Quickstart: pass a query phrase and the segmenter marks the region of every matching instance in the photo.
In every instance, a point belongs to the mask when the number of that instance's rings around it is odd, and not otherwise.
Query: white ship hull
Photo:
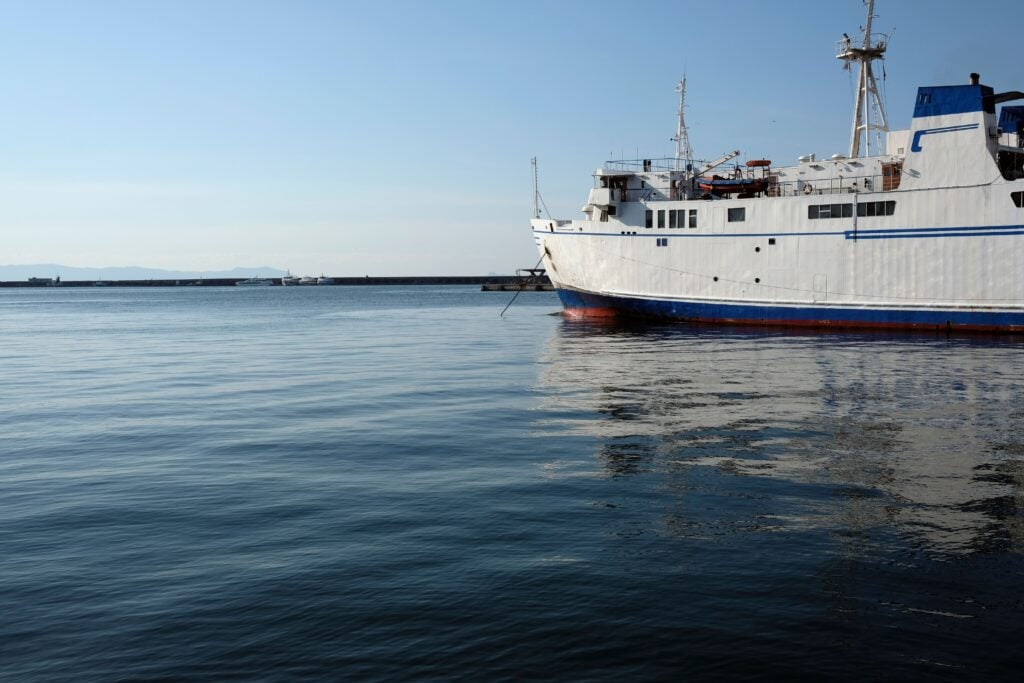
[[[1024,189],[1024,182],[1013,182],[983,187],[822,196],[763,198],[739,228],[727,222],[728,209],[752,203],[748,199],[699,202],[697,228],[644,229],[642,216],[631,223],[628,206],[621,216],[623,226],[611,233],[608,222],[533,220],[534,235],[548,274],[570,315],[636,315],[700,321],[827,326],[879,326],[1024,330],[1024,213],[1010,201],[1010,191]],[[838,204],[883,201],[897,201],[894,216],[807,220],[808,206],[825,202]],[[692,208],[696,202],[666,202],[663,209]],[[914,216],[913,222],[892,220],[901,215]]]

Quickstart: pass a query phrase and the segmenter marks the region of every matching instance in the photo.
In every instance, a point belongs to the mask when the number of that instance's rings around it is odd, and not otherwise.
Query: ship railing
[[[867,47],[863,46],[863,36],[840,39],[836,44],[836,55],[838,59],[845,55],[856,55],[865,53],[866,51],[875,52],[884,52],[890,37],[883,33],[873,33],[869,36]]]
[[[884,192],[895,190],[899,186],[898,177],[888,177],[880,174],[870,175],[780,182],[770,185],[763,194],[767,196],[804,196]]]
[[[775,176],[770,176],[763,190],[755,194],[753,198],[810,196],[844,194],[885,192],[898,189],[898,176],[869,175],[779,182]],[[653,187],[611,190],[611,200],[618,202],[655,202],[683,200],[686,192],[682,188],[674,189],[667,182],[664,187]],[[723,198],[752,199],[735,195],[724,195]],[[697,198],[702,196],[698,189]]]
[[[651,172],[653,171],[662,172],[677,170],[677,160],[673,157],[668,158],[661,158],[626,160],[615,160],[605,161],[603,165],[603,170],[612,171]],[[699,167],[706,162],[692,160],[694,167]],[[679,161],[679,170],[685,169],[685,162]]]

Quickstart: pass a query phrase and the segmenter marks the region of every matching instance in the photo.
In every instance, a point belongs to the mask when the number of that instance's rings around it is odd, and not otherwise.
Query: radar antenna
[[[847,33],[839,43],[836,58],[845,61],[844,68],[850,69],[851,64],[855,62],[859,64],[858,90],[855,104],[849,157],[856,158],[861,156],[861,139],[864,139],[864,156],[871,156],[872,149],[871,132],[875,132],[875,153],[881,153],[880,133],[889,131],[884,107],[878,89],[872,66],[873,60],[883,60],[888,41],[887,34],[871,34],[875,0],[864,0],[867,7],[867,18],[863,31],[863,40],[861,46],[854,46]],[[876,122],[872,122],[872,113],[875,113]]]

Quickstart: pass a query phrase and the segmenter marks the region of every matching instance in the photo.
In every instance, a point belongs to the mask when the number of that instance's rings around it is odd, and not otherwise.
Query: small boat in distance
[[[309,276],[305,276],[301,278],[301,279],[299,284],[303,286],[313,286],[317,285],[317,278]]]
[[[317,285],[335,285],[336,281],[331,277],[321,275],[316,282]]]
[[[255,277],[234,283],[237,286],[272,286],[274,283],[272,279]]]
[[[281,286],[296,286],[301,284],[300,278],[291,274],[290,271],[286,271],[286,275],[281,277]]]

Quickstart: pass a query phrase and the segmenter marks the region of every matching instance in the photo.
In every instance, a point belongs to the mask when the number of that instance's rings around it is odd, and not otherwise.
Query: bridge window
[[[688,217],[688,228],[697,228],[697,209],[690,209]]]
[[[1024,208],[1024,191],[1018,191],[1016,192],[1012,192],[1010,196],[1015,206],[1019,208]]]
[[[657,228],[665,228],[666,223],[665,218],[665,210],[658,210],[658,223]]]
[[[998,165],[1004,178],[1008,180],[1014,180],[1024,178],[1024,153],[1006,150],[998,152],[997,157]]]
[[[728,222],[741,222],[745,221],[745,207],[739,207],[735,208],[729,208],[727,214],[727,218]]]
[[[645,228],[653,228],[653,210],[645,210]]]

